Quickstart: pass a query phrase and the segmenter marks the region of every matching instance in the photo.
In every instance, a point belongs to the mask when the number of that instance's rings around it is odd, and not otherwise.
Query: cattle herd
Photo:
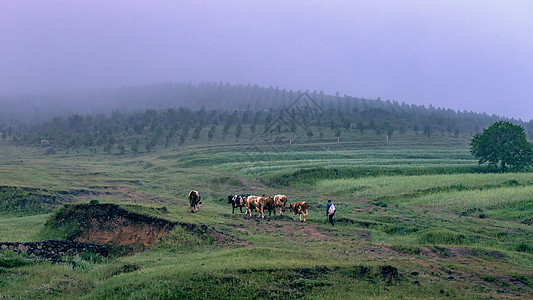
[[[251,217],[253,213],[261,216],[261,218],[265,218],[265,210],[267,210],[270,217],[273,211],[275,217],[278,210],[280,215],[283,216],[288,203],[288,198],[284,195],[276,195],[271,197],[263,195],[264,196],[258,196],[246,194],[239,194],[237,195],[231,195],[227,196],[228,200],[228,204],[231,204],[233,209],[232,213],[235,214],[235,208],[239,208],[241,213],[244,206],[245,210],[245,214]],[[289,205],[289,210],[294,213],[293,220],[298,214],[300,221],[306,222],[307,220],[309,208],[307,203],[299,201]],[[198,211],[201,201],[200,194],[194,190],[189,193],[188,200],[189,198],[190,208],[192,213]]]

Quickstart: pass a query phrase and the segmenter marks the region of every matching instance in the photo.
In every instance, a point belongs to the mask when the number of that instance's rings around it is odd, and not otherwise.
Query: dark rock
[[[53,259],[57,261],[61,255],[77,255],[87,251],[99,254],[103,256],[108,256],[110,251],[110,247],[96,244],[90,244],[91,248],[86,247],[89,244],[67,240],[62,241],[60,240],[48,240],[46,241],[15,243],[5,242],[0,244],[0,249],[10,250],[25,253],[47,259]]]

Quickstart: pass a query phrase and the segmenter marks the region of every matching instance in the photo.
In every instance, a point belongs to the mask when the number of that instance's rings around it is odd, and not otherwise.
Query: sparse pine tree
[[[384,124],[383,126],[386,133],[386,139],[387,141],[391,138],[394,131],[394,127],[388,122],[384,122]]]
[[[210,128],[208,132],[208,140],[211,141],[214,136],[216,128],[216,125],[213,124]]]
[[[295,132],[297,128],[297,124],[295,120],[293,119],[295,118],[291,118],[290,127],[291,131],[294,132]]]
[[[228,135],[229,129],[231,125],[229,122],[226,122],[223,128],[223,140],[225,140],[227,133]]]
[[[360,131],[361,134],[363,134],[365,128],[364,124],[360,121],[358,121],[355,126],[356,129]]]
[[[424,133],[424,135],[428,136],[429,139],[431,139],[432,134],[432,130],[431,126],[427,125],[425,125],[423,129]]]
[[[239,139],[242,133],[242,125],[240,124],[238,124],[236,128],[235,135],[237,140]]]
[[[198,140],[200,136],[201,128],[200,126],[197,126],[194,131],[192,137],[196,142]]]
[[[109,154],[111,151],[111,146],[108,144],[104,146],[103,150],[104,152]]]
[[[254,122],[251,124],[250,129],[251,134],[250,139],[252,139],[255,133],[256,129],[256,123],[254,119]]]
[[[135,153],[137,153],[139,150],[139,146],[140,142],[139,139],[136,138],[132,144],[131,146],[131,150]]]

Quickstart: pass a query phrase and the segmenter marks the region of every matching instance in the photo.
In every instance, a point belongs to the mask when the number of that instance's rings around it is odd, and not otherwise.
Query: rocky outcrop
[[[52,259],[67,255],[72,256],[78,255],[87,252],[98,254],[107,257],[110,252],[110,247],[96,244],[65,240],[45,240],[47,241],[25,242],[6,242],[0,243],[0,249],[5,250],[10,250],[23,253],[27,253],[29,255],[34,255],[43,258]]]

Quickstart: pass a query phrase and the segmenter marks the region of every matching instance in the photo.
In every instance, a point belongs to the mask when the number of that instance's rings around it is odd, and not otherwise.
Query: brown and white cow
[[[189,192],[188,197],[190,205],[191,213],[193,213],[199,210],[199,209],[201,202],[202,204],[200,195],[198,191],[193,190]]]
[[[258,212],[260,212],[261,208],[261,202],[258,200],[262,197],[259,196],[251,195],[247,197],[246,197],[244,201],[245,206],[246,210],[246,214],[249,214],[251,218],[252,214],[252,209],[254,209]]]
[[[259,196],[249,195],[245,200],[246,214],[252,215],[252,210],[258,211],[258,218],[259,214],[264,220],[264,211],[266,208],[269,212],[269,217],[274,210],[274,215],[276,215],[274,199],[273,197]]]
[[[278,194],[274,196],[274,203],[275,209],[279,208],[280,214],[282,216],[284,215],[284,211],[285,211],[288,200],[287,196]]]
[[[302,202],[298,201],[293,204],[290,204],[289,209],[294,213],[293,220],[295,220],[295,216],[298,214],[300,215],[299,218],[300,221],[302,221],[302,215],[303,217],[303,222],[306,222],[308,215],[308,209],[309,211],[308,205],[306,202]]]

